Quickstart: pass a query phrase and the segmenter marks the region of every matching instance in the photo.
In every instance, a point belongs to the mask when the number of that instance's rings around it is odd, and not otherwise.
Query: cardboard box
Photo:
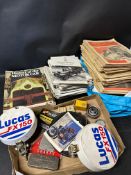
[[[72,158],[62,157],[61,161],[60,162],[60,166],[59,170],[55,171],[38,169],[30,167],[27,164],[27,162],[25,158],[21,156],[20,157],[16,151],[15,151],[14,147],[9,147],[9,152],[11,159],[12,163],[13,175],[62,175],[60,174],[65,175],[79,174],[84,172],[88,172],[89,170],[85,167],[82,164],[79,160],[78,158]],[[121,138],[118,133],[110,118],[110,116],[103,103],[99,96],[95,95],[93,95],[88,97],[88,96],[80,98],[79,99],[88,101],[88,104],[94,105],[99,108],[101,109],[100,117],[99,118],[104,120],[106,123],[106,127],[112,134],[116,140],[118,144],[119,150],[119,157],[124,151],[124,149],[125,147],[123,143]],[[69,105],[74,104],[75,100],[73,100],[55,106],[53,107],[45,105],[44,108],[52,109],[56,109],[59,107],[63,107]],[[37,108],[35,108],[34,111],[39,111],[43,108],[41,107]],[[90,119],[90,123],[96,122],[95,121],[95,119]]]

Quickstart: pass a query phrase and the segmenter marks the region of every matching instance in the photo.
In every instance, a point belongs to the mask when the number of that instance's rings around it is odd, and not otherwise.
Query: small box
[[[79,100],[75,100],[75,109],[78,110],[86,111],[88,102],[87,101]]]

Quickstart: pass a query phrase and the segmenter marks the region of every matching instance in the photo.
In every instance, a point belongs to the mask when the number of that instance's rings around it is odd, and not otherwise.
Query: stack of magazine
[[[86,93],[87,89],[88,81],[92,80],[91,79],[91,77],[85,71],[82,67],[80,63],[80,61],[77,56],[72,55],[74,56],[67,56],[51,57],[48,61],[49,68],[48,66],[46,66],[44,67],[45,73],[46,78],[52,92],[55,98],[59,99],[61,98],[79,94]]]
[[[101,41],[96,41],[84,40],[82,46],[81,44],[82,57],[94,81],[94,83],[98,91],[101,92],[111,94],[125,94],[131,91],[131,51],[127,48],[118,42],[114,39],[109,40]]]

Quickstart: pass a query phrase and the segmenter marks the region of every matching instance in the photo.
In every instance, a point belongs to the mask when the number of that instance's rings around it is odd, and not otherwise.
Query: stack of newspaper
[[[127,48],[121,44],[116,41],[115,39],[111,39],[111,40],[100,41],[96,41],[84,40],[81,46],[82,56],[83,59],[94,81],[94,83],[98,91],[105,93],[114,94],[125,94],[129,91],[131,91],[131,51]]]
[[[46,66],[44,67],[46,78],[52,92],[55,98],[59,99],[60,98],[79,94],[86,93],[87,89],[88,81],[92,80],[91,79],[91,77],[85,72],[80,63],[80,61],[77,57],[73,55],[74,56],[67,56],[51,57],[48,61],[49,68],[48,66]]]

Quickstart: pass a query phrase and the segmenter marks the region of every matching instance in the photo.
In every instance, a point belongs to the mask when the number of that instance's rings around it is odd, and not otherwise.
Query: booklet
[[[76,136],[78,133],[83,127],[68,111],[64,116],[63,116],[55,123],[49,128],[49,130],[44,133],[45,136],[48,140],[54,147],[57,151],[62,152],[71,142]]]

